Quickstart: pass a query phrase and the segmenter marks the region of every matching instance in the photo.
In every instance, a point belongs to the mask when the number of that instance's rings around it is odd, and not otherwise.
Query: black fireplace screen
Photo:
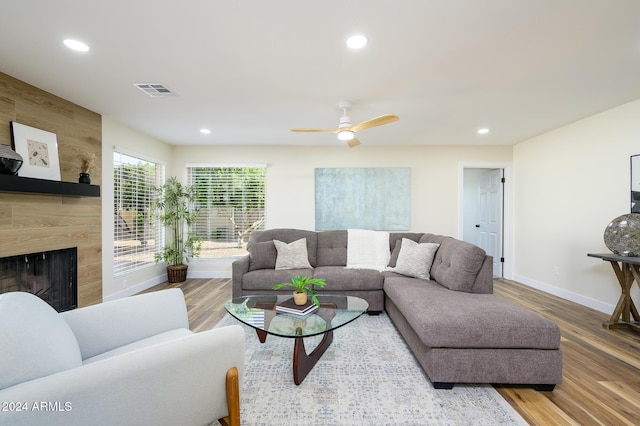
[[[59,312],[75,309],[77,305],[77,247],[59,250],[0,258],[0,293],[15,291],[22,291],[31,293],[36,295],[48,303]]]

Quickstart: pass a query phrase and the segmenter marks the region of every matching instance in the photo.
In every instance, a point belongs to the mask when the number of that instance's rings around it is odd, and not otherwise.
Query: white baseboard
[[[587,307],[604,313],[610,314],[614,311],[615,306],[591,298],[557,287],[523,276],[516,274],[514,274],[513,280],[523,284],[551,294]]]
[[[167,281],[167,277],[166,273],[159,276],[141,283],[132,286],[117,292],[109,295],[103,298],[103,302],[114,300],[126,297],[133,295],[157,285]]]
[[[211,278],[231,278],[231,273],[227,271],[196,271],[192,272],[188,271],[187,278],[202,278],[206,279]]]

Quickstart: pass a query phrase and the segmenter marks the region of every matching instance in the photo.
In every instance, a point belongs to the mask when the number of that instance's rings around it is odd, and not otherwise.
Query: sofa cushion
[[[347,262],[347,248],[348,234],[346,230],[337,230],[333,231],[324,231],[318,233],[317,260],[317,266],[345,266]]]
[[[308,252],[305,238],[294,241],[288,244],[278,240],[273,240],[277,253],[275,268],[276,270],[289,269],[295,269],[312,268],[308,260]]]
[[[48,304],[36,296],[26,292],[10,292],[0,295],[0,340],[2,346],[0,358],[0,389],[81,366],[82,360],[79,346],[74,334],[64,319]]]
[[[273,285],[285,282],[289,282],[292,277],[299,275],[313,276],[314,269],[287,269],[283,270],[267,269],[261,269],[263,270],[250,271],[243,275],[242,280],[242,291],[269,290],[274,293]],[[282,291],[292,292],[294,290],[290,287],[286,287],[281,290]]]
[[[431,269],[431,278],[435,280],[440,284],[452,290],[467,292],[471,292],[478,274],[483,264],[486,254],[484,250],[472,244],[449,237],[441,236],[430,234],[424,234],[418,242],[423,243],[427,242],[440,244]]]
[[[395,267],[388,268],[388,270],[412,277],[430,280],[430,271],[432,263],[439,246],[437,243],[417,243],[411,239],[402,238],[400,245],[400,249]],[[396,242],[396,247],[399,245]]]
[[[320,291],[330,294],[334,291],[350,291],[373,290],[382,290],[383,286],[384,277],[379,271],[372,269],[350,269],[343,266],[320,266],[315,268],[313,275],[314,278],[322,278],[326,280],[326,286]]]
[[[249,271],[261,269],[275,269],[276,264],[277,252],[275,245],[273,241],[262,242],[254,243],[248,246],[249,256]]]
[[[397,244],[404,238],[406,238],[416,242],[418,242],[423,235],[423,233],[405,232],[391,232],[389,235],[389,246],[391,251],[393,251]],[[388,265],[390,266],[396,266],[395,265]]]
[[[304,230],[283,228],[274,229],[259,231],[253,231],[250,235],[247,249],[250,251],[253,244],[263,242],[277,240],[288,243],[298,240],[302,238],[306,238],[308,257],[309,263],[314,267],[317,263],[317,232]]]
[[[554,322],[531,310],[493,294],[476,294],[451,291],[434,282],[405,277],[386,277],[384,285],[385,294],[401,312],[407,321],[426,346],[436,348],[507,348],[558,349],[560,344],[560,329]],[[427,309],[424,301],[428,301]]]

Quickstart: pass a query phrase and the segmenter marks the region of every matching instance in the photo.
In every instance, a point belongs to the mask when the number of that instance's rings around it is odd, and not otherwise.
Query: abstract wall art
[[[316,230],[364,229],[393,231],[410,230],[410,168],[316,168],[315,173],[315,214]]]

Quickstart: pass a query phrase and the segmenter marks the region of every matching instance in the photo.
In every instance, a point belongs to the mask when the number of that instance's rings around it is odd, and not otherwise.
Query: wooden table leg
[[[636,328],[640,328],[640,316],[636,307],[631,297],[631,291],[634,281],[640,283],[640,271],[637,265],[632,265],[625,263],[619,264],[615,261],[609,261],[612,267],[619,283],[621,287],[621,295],[610,319],[603,323],[604,327],[609,328],[631,327]]]
[[[256,329],[256,332],[259,339],[261,343],[264,343],[266,341],[267,333],[267,332],[262,330]]]
[[[331,344],[333,340],[333,331],[328,331],[323,336],[323,338],[316,348],[309,354],[306,353],[303,338],[299,337],[295,338],[293,358],[293,369],[294,383],[299,386],[305,378]]]

